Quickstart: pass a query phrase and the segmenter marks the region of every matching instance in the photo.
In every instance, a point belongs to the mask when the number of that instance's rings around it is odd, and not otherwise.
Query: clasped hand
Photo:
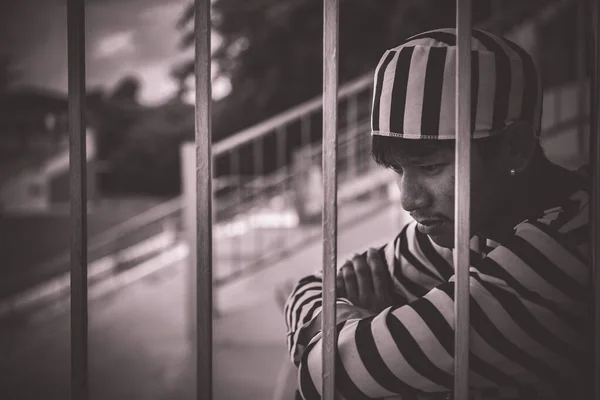
[[[385,261],[379,252],[372,248],[367,251],[366,255],[355,254],[351,260],[346,261],[338,272],[336,282],[338,297],[345,297],[356,306],[377,314],[393,304],[391,295],[392,285],[392,278]]]

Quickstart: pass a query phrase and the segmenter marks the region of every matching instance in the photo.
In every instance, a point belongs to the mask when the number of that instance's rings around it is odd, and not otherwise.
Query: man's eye
[[[403,171],[401,167],[391,167],[392,171],[393,171],[397,174],[402,175],[403,173]]]
[[[436,172],[444,165],[443,164],[436,164],[432,164],[420,166],[420,169],[426,172],[431,173]]]

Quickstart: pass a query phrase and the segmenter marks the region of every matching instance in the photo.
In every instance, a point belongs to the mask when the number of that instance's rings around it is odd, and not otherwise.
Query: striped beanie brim
[[[456,30],[451,28],[431,31],[411,37],[401,45],[385,52],[375,71],[374,92],[372,107],[372,134],[413,139],[455,139],[456,45]],[[487,137],[499,132],[508,124],[517,120],[529,123],[536,135],[539,135],[541,122],[541,84],[539,74],[531,56],[514,42],[474,28],[472,32],[471,134],[473,138]]]

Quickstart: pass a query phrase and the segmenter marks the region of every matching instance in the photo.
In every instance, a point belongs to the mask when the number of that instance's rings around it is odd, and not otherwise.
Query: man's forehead
[[[402,165],[411,165],[438,162],[454,155],[454,150],[449,148],[422,148],[420,149],[416,146],[410,146],[413,148],[403,148],[399,146],[394,158],[395,163]]]
[[[433,158],[447,155],[453,153],[455,148],[455,141],[427,140],[420,140],[401,140],[393,144],[396,153],[406,159],[416,159],[420,160],[428,158]]]

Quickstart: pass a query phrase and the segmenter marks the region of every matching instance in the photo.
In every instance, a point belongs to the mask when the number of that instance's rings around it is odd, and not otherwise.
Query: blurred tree
[[[322,90],[322,0],[213,0],[213,28],[219,36],[218,45],[213,55],[218,77],[226,77],[231,83],[230,95],[213,103],[213,138],[218,140],[320,94]],[[179,147],[182,141],[194,139],[194,109],[183,102],[188,90],[186,85],[194,70],[193,59],[174,66],[171,75],[180,88],[173,100],[159,107],[148,108],[138,104],[139,82],[135,77],[124,77],[111,93],[99,95],[102,111],[101,126],[102,154],[110,160],[111,168],[105,187],[112,191],[160,194],[176,194],[180,187]],[[400,43],[405,38],[420,31],[455,25],[454,3],[446,0],[377,0],[341,0],[340,19],[340,84],[373,70],[384,50]],[[181,47],[186,48],[195,44],[192,30],[194,10],[192,4],[185,9],[178,26],[182,32]],[[474,20],[480,21],[490,16],[489,1],[475,1]],[[495,2],[494,13],[509,5],[522,4],[521,0],[506,0],[501,3]],[[221,157],[214,172],[217,176],[226,169],[227,162]],[[245,151],[251,156],[251,147],[242,151],[242,165]],[[551,0],[529,0],[532,4]]]
[[[321,0],[259,0],[251,2],[244,0],[213,0],[212,28],[220,36],[220,43],[212,55],[217,67],[217,76],[224,76],[231,81],[231,93],[214,108],[213,125],[213,138],[217,140],[322,93],[322,20],[323,6]],[[343,83],[373,69],[384,50],[400,43],[402,39],[424,30],[455,25],[455,3],[444,0],[380,0],[376,1],[354,0],[342,0],[340,5],[339,62],[339,82]],[[182,32],[181,46],[186,49],[194,44],[193,25],[194,8],[192,3],[184,11],[178,25]],[[186,77],[193,74],[194,62],[190,60],[175,67],[174,73],[183,90]],[[478,21],[489,16],[489,1],[477,1],[473,18]]]
[[[145,108],[138,103],[138,96],[141,85],[139,79],[134,76],[125,76],[109,91],[96,90],[88,99],[94,111],[97,142],[97,154],[100,165],[104,166],[99,170],[98,186],[104,193],[128,191],[127,187],[120,187],[115,184],[118,180],[119,171],[113,168],[115,157],[125,142],[131,128],[137,123]]]
[[[95,107],[99,117],[97,129],[98,143],[98,156],[101,161],[109,161],[111,157],[121,144],[128,131],[139,117],[144,107],[138,103],[138,95],[141,85],[138,78],[133,76],[126,76],[118,82],[112,92],[105,95],[97,95]]]
[[[175,98],[181,101],[183,100],[188,92],[187,82],[187,78],[190,76],[190,72],[188,70],[189,66],[188,63],[182,63],[172,68],[170,72],[170,76],[174,79],[177,85],[178,89],[175,95]]]
[[[127,104],[128,103],[132,105],[138,105],[139,93],[141,86],[141,84],[138,78],[134,76],[124,76],[116,85],[111,96],[112,100]]]
[[[128,131],[119,147],[112,156],[112,163],[111,186],[121,192],[126,191],[159,195],[172,195],[180,192],[180,162],[179,151],[181,143],[186,140],[194,140],[194,108],[176,99],[162,105],[145,109]]]

